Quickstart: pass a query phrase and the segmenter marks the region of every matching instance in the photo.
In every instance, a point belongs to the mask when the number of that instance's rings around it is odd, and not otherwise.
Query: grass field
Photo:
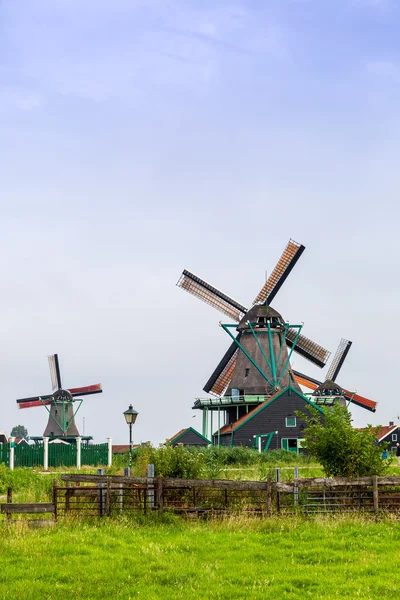
[[[61,523],[49,530],[31,530],[19,525],[3,529],[1,548],[0,594],[2,600],[13,600],[18,597],[28,600],[56,600],[63,598],[87,600],[106,599],[166,599],[199,600],[203,599],[328,598],[394,598],[399,591],[397,540],[400,533],[400,524],[395,521],[380,522],[342,519],[313,521],[289,519],[257,521],[239,518],[230,521],[188,522],[170,517],[167,522],[104,521],[100,524],[90,523]]]

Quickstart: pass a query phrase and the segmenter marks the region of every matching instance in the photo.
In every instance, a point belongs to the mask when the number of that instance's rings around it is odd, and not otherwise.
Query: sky
[[[102,382],[103,394],[86,397],[77,416],[77,427],[99,443],[110,437],[118,444],[129,440],[123,413],[131,402],[138,414],[133,440],[160,442],[188,425],[201,430],[201,415],[192,409],[194,398],[206,396],[202,389],[230,342],[218,324],[223,316],[174,285],[185,267],[245,305],[249,305],[263,284],[266,270],[270,273],[290,237],[306,245],[306,250],[272,305],[290,322],[304,322],[303,333],[334,352],[342,336],[354,342],[338,382],[379,403],[375,414],[356,407],[352,410],[355,426],[398,421],[400,402],[397,389],[400,289],[398,259],[400,252],[399,209],[400,91],[400,4],[393,0],[219,0],[112,0],[1,0],[0,5],[0,209],[1,344],[0,428],[9,432],[15,424],[24,424],[31,435],[42,435],[48,418],[44,407],[19,411],[14,399],[51,392],[47,355],[58,352],[65,388]],[[294,368],[321,379],[325,372],[296,356]]]

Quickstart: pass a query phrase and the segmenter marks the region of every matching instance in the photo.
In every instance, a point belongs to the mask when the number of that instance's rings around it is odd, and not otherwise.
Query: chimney
[[[389,426],[394,426],[394,422],[389,422]]]

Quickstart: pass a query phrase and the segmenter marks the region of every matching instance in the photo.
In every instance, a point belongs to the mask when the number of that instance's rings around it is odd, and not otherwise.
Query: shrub
[[[306,424],[304,435],[307,452],[321,464],[327,477],[339,476],[348,477],[353,477],[377,475],[382,475],[387,469],[387,462],[382,457],[382,448],[376,444],[377,433],[381,427],[374,428],[370,426],[362,431],[353,428],[351,416],[346,407],[337,405],[325,409],[323,418],[321,420],[321,413],[314,407],[309,407],[309,414],[296,412],[297,416],[303,420]]]

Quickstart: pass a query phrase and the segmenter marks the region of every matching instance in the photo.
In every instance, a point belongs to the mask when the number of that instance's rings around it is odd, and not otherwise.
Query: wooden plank
[[[156,494],[156,505],[158,509],[162,509],[163,507],[163,478],[161,477],[157,477]]]
[[[378,485],[377,476],[373,476],[372,478],[373,486],[373,496],[374,512],[378,514],[379,508]]]
[[[55,505],[52,503],[7,503],[0,505],[0,512],[7,514],[25,514],[48,513],[55,513]]]
[[[267,482],[250,481],[214,480],[163,478],[163,486],[170,488],[200,487],[205,488],[216,488],[225,489],[223,488],[242,490],[267,490]],[[114,476],[80,475],[68,475],[61,475],[62,481],[70,482],[107,483],[109,479],[112,485],[122,483],[133,485],[156,485],[158,478],[142,478],[136,477]]]
[[[220,489],[228,489],[248,491],[255,490],[267,490],[267,482],[253,481],[243,481],[221,480],[206,480],[186,479],[164,478],[163,482],[164,484],[164,488],[184,488],[188,487]]]
[[[115,476],[99,475],[65,474],[61,476],[61,480],[68,482],[78,482],[97,483],[107,483],[109,478],[112,484],[118,484],[123,483],[131,485],[137,484],[140,485],[156,484],[156,478],[138,477]]]
[[[10,504],[12,503],[12,488],[10,487],[8,487],[7,492],[7,503]],[[11,520],[11,515],[9,512],[6,517],[7,520]]]

